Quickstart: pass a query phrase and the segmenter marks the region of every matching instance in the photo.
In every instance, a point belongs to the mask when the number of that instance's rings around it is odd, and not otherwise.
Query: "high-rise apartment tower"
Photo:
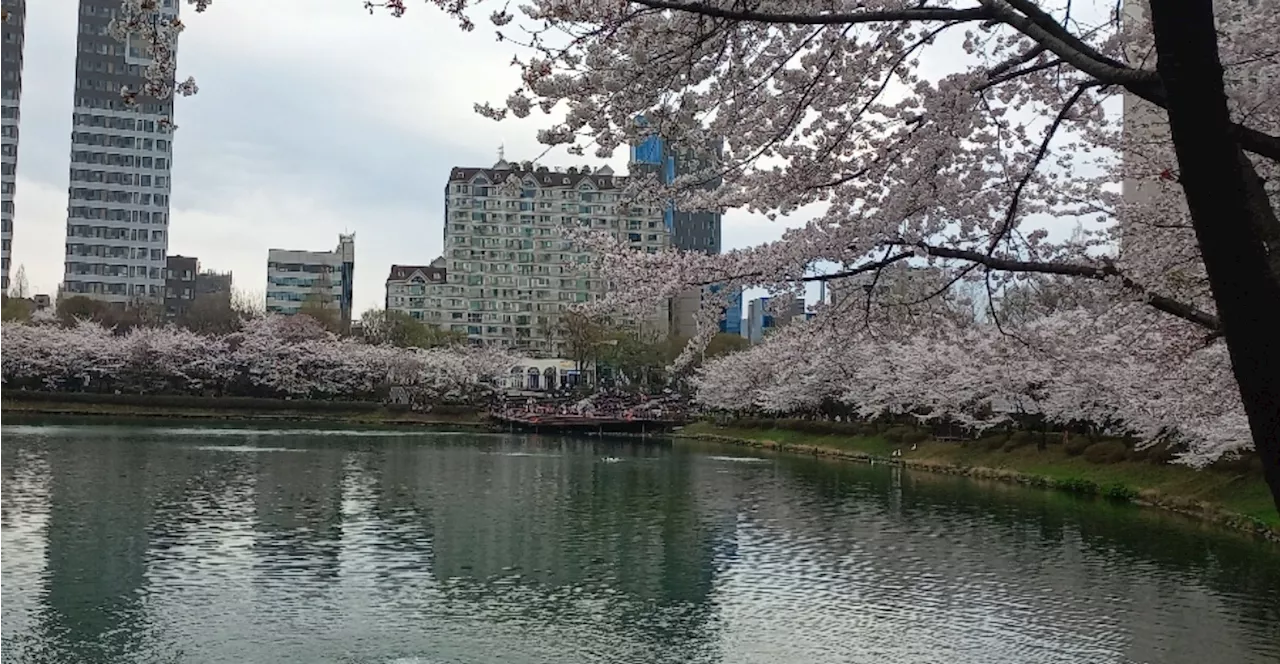
[[[17,155],[19,139],[20,103],[22,88],[23,54],[25,26],[25,0],[2,0],[3,21],[0,27],[3,41],[1,50],[3,59],[2,114],[0,121],[0,143],[2,171],[0,175],[0,241],[2,248],[0,259],[3,268],[1,289],[7,292],[9,286],[12,234],[13,226]]]
[[[567,237],[566,229],[581,228],[607,232],[634,250],[656,253],[669,246],[669,234],[657,207],[630,205],[620,197],[628,178],[614,174],[610,167],[554,169],[500,160],[492,168],[453,167],[445,190],[446,214],[444,233],[446,284],[456,290],[442,290],[440,324],[450,330],[466,334],[471,342],[510,347],[531,355],[552,356],[564,350],[559,334],[562,313],[571,305],[589,302],[605,294],[610,286],[588,268],[595,254]],[[665,334],[667,323],[665,312],[636,324]]]
[[[142,90],[145,83],[144,72],[150,61],[144,45],[136,42],[123,43],[109,34],[108,26],[119,10],[119,0],[80,0],[79,7],[66,250],[63,293],[68,296],[80,295],[121,305],[142,299],[163,300],[169,230],[173,100],[139,96],[130,104],[122,97],[121,89]],[[176,0],[156,0],[158,16],[175,16],[178,10]]]

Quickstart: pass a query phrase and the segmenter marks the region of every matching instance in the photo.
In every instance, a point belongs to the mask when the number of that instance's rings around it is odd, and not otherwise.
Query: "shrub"
[[[794,420],[789,423],[789,428],[804,433],[814,435],[822,435],[831,433],[831,428],[827,425],[831,424],[824,421],[804,420]]]
[[[1102,495],[1109,500],[1120,502],[1134,502],[1138,497],[1138,491],[1127,486],[1121,483],[1114,483],[1109,485],[1103,490]]]
[[[438,415],[453,415],[462,416],[475,414],[478,411],[473,407],[462,404],[441,404],[437,405],[433,405],[431,412]]]
[[[1113,440],[1096,443],[1089,446],[1084,450],[1084,456],[1087,461],[1097,464],[1111,464],[1123,461],[1127,458],[1128,450],[1123,442]]]
[[[863,435],[864,427],[861,423],[855,422],[833,422],[834,427],[843,435],[854,436],[858,436]]]
[[[1072,436],[1066,442],[1063,448],[1065,453],[1069,456],[1079,456],[1084,453],[1087,448],[1093,444],[1087,437],[1081,436]]]
[[[1096,495],[1099,491],[1099,486],[1095,483],[1089,480],[1078,478],[1063,478],[1055,481],[1053,487],[1059,490],[1080,495]]]

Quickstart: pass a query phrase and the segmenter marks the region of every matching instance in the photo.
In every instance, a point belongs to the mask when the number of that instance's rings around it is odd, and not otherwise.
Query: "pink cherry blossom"
[[[79,391],[118,390],[129,393],[234,395],[300,398],[365,399],[377,394],[388,385],[400,385],[427,402],[444,399],[476,403],[498,386],[518,360],[501,349],[461,347],[420,350],[371,345],[333,335],[308,316],[270,316],[247,321],[241,331],[223,336],[204,336],[176,327],[136,328],[122,335],[97,323],[83,320],[73,326],[5,324],[0,372],[6,390],[18,388]]]
[[[699,397],[711,406],[787,412],[833,399],[869,415],[890,413],[959,418],[978,429],[1020,410],[1058,421],[1088,419],[1154,440],[1176,437],[1194,464],[1257,445],[1280,506],[1280,360],[1274,325],[1260,312],[1280,310],[1280,56],[1280,0],[1037,4],[1034,0],[869,0],[816,3],[791,0],[525,0],[517,7],[491,0],[429,0],[469,31],[487,21],[512,48],[521,73],[506,100],[474,100],[478,112],[497,121],[543,112],[540,142],[603,156],[654,134],[696,153],[719,137],[724,153],[668,184],[636,177],[625,193],[638,204],[720,211],[734,209],[802,222],[777,241],[714,256],[685,252],[636,253],[609,237],[581,231],[576,239],[598,250],[594,270],[615,289],[589,308],[637,316],[695,285],[758,287],[783,295],[821,278],[848,295],[838,304],[819,306],[817,319],[778,333],[756,349],[711,363],[698,375]],[[169,54],[182,26],[168,24],[143,35],[158,41],[153,90],[165,94],[176,79]],[[707,298],[699,332],[677,369],[710,337],[723,301]],[[1012,294],[1028,287],[1038,294],[1016,314]],[[371,3],[400,16],[405,4]]]

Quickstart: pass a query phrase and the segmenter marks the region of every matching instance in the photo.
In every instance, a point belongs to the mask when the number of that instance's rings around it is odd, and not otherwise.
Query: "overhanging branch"
[[[917,251],[911,250],[894,254],[883,259],[875,261],[844,271],[827,274],[802,277],[799,281],[804,282],[820,282],[841,279],[881,269],[915,255]],[[691,285],[698,286],[707,286],[719,284],[728,281],[741,280],[764,277],[765,273],[761,271],[729,276],[718,279],[701,282]]]
[[[997,21],[1007,24],[1046,48],[1067,63],[1103,82],[1118,84],[1137,83],[1159,81],[1156,71],[1135,69],[1101,57],[1097,51],[1063,29],[1054,21],[1050,21],[1057,29],[1046,26],[1040,18],[1042,11],[1031,2],[1024,0],[981,0],[984,8],[989,9]]]
[[[891,255],[883,259],[862,265],[852,269],[839,272],[821,275],[813,275],[802,278],[802,282],[822,282],[846,278],[869,272],[879,270],[915,255],[916,251],[906,251]]]
[[[1097,280],[1116,279],[1128,290],[1143,297],[1146,303],[1156,309],[1200,326],[1209,331],[1212,338],[1221,333],[1221,323],[1217,316],[1171,298],[1151,291],[1127,276],[1110,263],[1098,265],[1021,260],[997,257],[978,251],[948,247],[933,246],[923,242],[913,243],[890,241],[887,246],[913,246],[912,250],[895,253],[883,259],[863,264],[851,269],[833,273],[800,277],[799,282],[823,282],[841,279],[879,270],[917,255],[919,250],[933,257],[966,261],[982,266],[989,270],[1069,276]],[[731,281],[765,277],[764,271],[729,276],[692,285],[705,286]]]
[[[1035,41],[1038,46],[1058,56],[1063,64],[1068,64],[1104,83],[1122,85],[1129,92],[1161,108],[1166,108],[1164,89],[1157,72],[1133,68],[1103,54],[1072,33],[1031,0],[982,0],[983,6],[963,9],[939,7],[917,7],[899,10],[814,13],[810,14],[767,12],[714,6],[703,2],[670,0],[628,0],[633,3],[652,9],[684,12],[733,21],[802,25],[820,25],[878,23],[898,21],[949,21],[953,22],[990,21],[1006,24]],[[1232,135],[1246,151],[1280,162],[1280,138],[1234,122],[1231,127]],[[1025,70],[992,72],[993,80],[988,86],[1034,71],[1056,65],[1036,65]]]
[[[995,257],[981,252],[947,247],[937,247],[922,243],[915,244],[931,256],[975,262],[991,270],[1081,277],[1095,280],[1118,279],[1125,288],[1144,297],[1147,303],[1154,308],[1196,324],[1212,332],[1217,332],[1222,327],[1218,317],[1166,296],[1154,293],[1125,275],[1111,264],[1105,264],[1100,266],[1051,262],[1028,261]]]
[[[984,7],[961,9],[938,7],[920,7],[898,10],[818,13],[808,14],[761,12],[748,9],[730,9],[697,2],[683,2],[667,0],[629,0],[636,4],[656,9],[686,12],[710,17],[749,22],[803,25],[836,25],[899,21],[969,21],[988,20],[996,18],[995,13]]]
[[[1230,133],[1243,150],[1280,162],[1280,138],[1240,124],[1232,122],[1230,126]],[[1123,85],[1126,91],[1162,109],[1167,109],[1168,102],[1163,86],[1157,83],[1132,83]]]
[[[1090,88],[1100,85],[1095,82],[1079,84],[1073,93],[1063,105],[1046,131],[1042,141],[1024,175],[1019,180],[1013,192],[1000,229],[989,242],[987,254],[991,254],[1013,226],[1024,191],[1048,152],[1056,133],[1074,106]]]

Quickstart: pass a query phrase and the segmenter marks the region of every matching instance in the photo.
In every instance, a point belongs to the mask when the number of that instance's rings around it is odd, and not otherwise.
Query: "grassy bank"
[[[21,398],[28,395],[0,396],[0,412],[5,416],[62,416],[143,419],[187,419],[316,422],[329,422],[347,424],[425,426],[460,426],[479,427],[488,426],[483,413],[477,410],[451,408],[433,412],[423,413],[371,404],[336,402],[318,402],[263,399],[185,397],[181,398],[138,398],[118,399],[119,395],[92,395],[100,398],[82,398],[88,395],[77,395],[71,399],[45,398]]]
[[[1158,507],[1188,514],[1280,541],[1280,519],[1260,472],[1247,465],[1197,470],[1148,458],[1118,460],[1115,456],[1067,450],[1070,446],[1058,442],[1041,451],[1034,445],[996,447],[973,440],[964,444],[927,438],[914,443],[891,441],[883,435],[826,433],[785,428],[724,427],[702,422],[685,427],[676,436],[733,443],[783,451],[889,463],[898,462],[912,469],[1006,481]],[[894,450],[901,450],[901,457],[891,457]]]

